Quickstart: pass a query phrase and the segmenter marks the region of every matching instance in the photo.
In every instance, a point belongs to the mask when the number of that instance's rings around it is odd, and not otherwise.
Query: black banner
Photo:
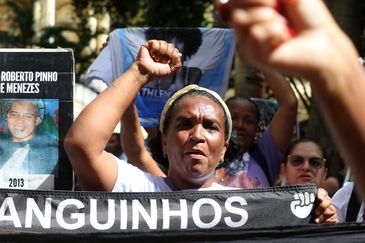
[[[72,168],[63,149],[63,143],[64,137],[73,120],[74,60],[72,50],[60,49],[0,49],[0,56],[0,179],[0,188],[9,188],[49,190],[58,189],[71,189],[73,181]]]
[[[225,232],[256,228],[266,228],[278,226],[291,226],[306,225],[312,221],[315,199],[316,187],[311,185],[303,186],[276,187],[265,189],[252,189],[225,191],[216,191],[153,193],[114,193],[92,192],[50,191],[14,190],[0,189],[0,228],[4,231],[28,233],[86,234],[107,233],[139,237],[147,233],[156,233],[185,234],[189,232]]]

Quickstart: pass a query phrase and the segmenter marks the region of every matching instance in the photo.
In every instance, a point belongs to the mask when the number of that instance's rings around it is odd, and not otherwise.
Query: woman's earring
[[[164,151],[163,153],[163,157],[166,158],[167,158],[167,155]]]

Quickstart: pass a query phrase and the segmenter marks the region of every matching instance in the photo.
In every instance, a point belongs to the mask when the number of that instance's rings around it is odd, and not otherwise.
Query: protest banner
[[[279,225],[284,226],[296,226],[309,224],[314,222],[315,196],[317,189],[315,185],[302,185],[298,186],[276,187],[257,189],[244,189],[220,191],[190,191],[138,193],[83,192],[63,191],[5,190],[0,190],[0,228],[25,233],[56,233],[63,234],[74,233],[115,233],[129,237],[140,237],[147,233],[161,232],[184,236],[183,235],[195,232],[215,232],[274,227]]]

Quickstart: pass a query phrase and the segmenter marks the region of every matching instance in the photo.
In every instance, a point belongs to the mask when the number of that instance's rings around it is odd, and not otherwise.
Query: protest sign
[[[49,190],[58,189],[72,189],[72,169],[63,149],[63,139],[73,120],[73,96],[74,74],[74,60],[72,51],[63,49],[0,49],[0,155],[0,188],[7,188]]]

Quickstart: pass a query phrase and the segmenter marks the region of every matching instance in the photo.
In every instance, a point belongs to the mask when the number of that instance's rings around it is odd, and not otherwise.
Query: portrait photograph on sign
[[[25,189],[38,188],[50,189],[54,187],[54,177],[57,176],[57,167],[59,156],[58,147],[59,143],[58,124],[59,103],[57,99],[0,99],[0,106],[1,111],[0,122],[0,188],[21,188]]]
[[[9,189],[48,190],[69,190],[73,188],[73,175],[72,168],[64,151],[63,144],[64,137],[73,121],[73,97],[74,75],[74,61],[73,54],[70,50],[62,49],[46,49],[29,51],[24,49],[0,49],[0,162],[0,188]]]

